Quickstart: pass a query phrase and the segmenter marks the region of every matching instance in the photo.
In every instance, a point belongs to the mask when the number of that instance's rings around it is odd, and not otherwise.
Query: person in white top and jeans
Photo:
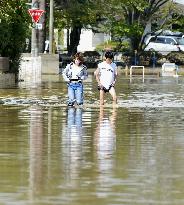
[[[108,50],[105,54],[105,61],[102,62],[98,64],[98,66],[94,74],[95,74],[98,85],[98,90],[100,90],[100,105],[103,105],[104,103],[104,95],[107,91],[108,92],[111,94],[113,101],[114,105],[115,104],[117,103],[117,99],[116,92],[114,87],[116,82],[117,74],[117,67],[116,65],[113,61],[113,53],[109,51]]]
[[[88,77],[87,68],[83,63],[84,61],[82,53],[79,52],[74,55],[73,62],[72,62],[65,67],[67,68],[64,69],[62,74],[64,79],[67,83],[68,87],[68,106],[73,106],[75,103],[76,101],[77,105],[82,105],[83,103],[83,80],[84,80]]]

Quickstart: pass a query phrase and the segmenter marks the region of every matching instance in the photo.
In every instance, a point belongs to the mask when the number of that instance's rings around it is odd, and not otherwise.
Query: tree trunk
[[[75,26],[71,29],[70,38],[70,42],[68,48],[68,54],[70,55],[74,55],[77,51],[77,46],[79,45],[81,30],[82,27],[80,26]]]
[[[69,36],[70,38],[70,31],[67,27],[67,51],[69,49],[70,41]]]

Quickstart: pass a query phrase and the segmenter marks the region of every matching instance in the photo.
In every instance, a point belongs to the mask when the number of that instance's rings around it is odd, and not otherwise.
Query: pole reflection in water
[[[82,138],[83,134],[82,123],[82,118],[83,110],[80,108],[74,108],[72,107],[67,109],[67,123],[65,127],[64,131],[62,134],[62,144],[63,156],[66,157],[63,161],[65,167],[66,175],[65,177],[66,181],[70,181],[70,180],[78,178],[78,173],[80,169],[82,154]]]
[[[24,56],[21,62],[19,73],[19,78],[21,81],[19,83],[19,87],[33,88],[37,88],[41,83],[41,57],[26,57]]]
[[[30,164],[29,169],[30,173],[29,178],[29,186],[30,193],[29,191],[30,200],[33,200],[35,196],[35,195],[39,195],[42,189],[43,189],[42,185],[44,180],[43,173],[43,163],[42,165],[43,159],[43,114],[41,109],[37,108],[36,109],[32,108],[31,107],[30,118]]]
[[[110,113],[105,113],[104,107],[100,107],[99,118],[98,127],[97,125],[95,140],[96,140],[95,145],[96,143],[96,149],[98,162],[100,171],[103,173],[110,171],[112,170],[109,170],[113,167],[112,156],[116,148],[116,134],[115,130],[116,116],[117,115],[116,108],[113,108],[110,115],[108,114]]]

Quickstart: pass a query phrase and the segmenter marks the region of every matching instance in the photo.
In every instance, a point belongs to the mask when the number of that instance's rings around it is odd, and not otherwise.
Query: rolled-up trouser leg
[[[68,87],[68,105],[73,105],[75,101],[75,91],[73,87],[69,84]]]
[[[78,105],[82,105],[83,103],[83,84],[81,83],[80,82],[75,91],[75,93],[76,101]]]

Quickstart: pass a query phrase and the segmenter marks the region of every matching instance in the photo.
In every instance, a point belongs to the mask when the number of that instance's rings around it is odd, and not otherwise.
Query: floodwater
[[[120,74],[116,87],[119,107],[113,107],[109,106],[99,107],[98,94],[94,77],[91,74],[85,84],[85,98],[86,106],[82,108],[68,108],[64,105],[67,99],[66,86],[60,76],[47,75],[38,83],[28,82],[30,83],[20,82],[17,86],[0,89],[0,196],[0,204],[5,205],[116,205],[184,205],[184,77],[167,77],[145,76],[144,82],[140,76],[130,79]],[[108,94],[106,104],[112,103]]]

